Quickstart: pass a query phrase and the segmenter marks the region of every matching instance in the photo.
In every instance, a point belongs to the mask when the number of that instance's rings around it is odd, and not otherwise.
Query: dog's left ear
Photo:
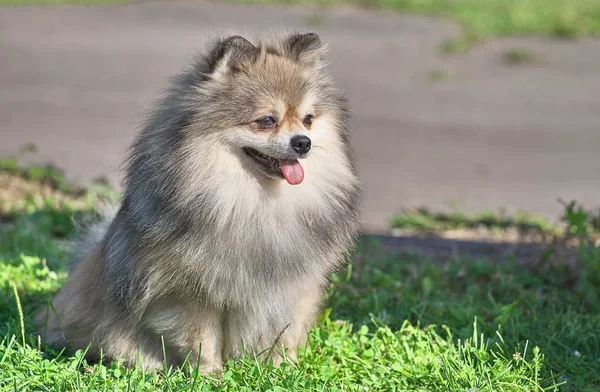
[[[288,57],[295,61],[297,61],[306,65],[319,68],[322,67],[323,60],[323,56],[325,52],[325,47],[322,46],[320,37],[315,33],[304,33],[294,34],[287,38],[283,43],[284,49]]]

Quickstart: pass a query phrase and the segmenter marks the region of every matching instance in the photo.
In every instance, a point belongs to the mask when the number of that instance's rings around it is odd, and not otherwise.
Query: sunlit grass
[[[83,219],[94,210],[97,200],[82,194],[82,200],[50,199],[41,202],[34,197],[26,199],[14,213],[4,213],[0,248],[0,390],[33,391],[219,390],[244,391],[368,390],[373,391],[409,390],[456,391],[540,391],[545,390],[596,391],[600,373],[600,315],[592,263],[582,264],[586,275],[559,265],[520,266],[517,259],[509,263],[459,257],[436,260],[418,254],[392,255],[379,253],[377,244],[364,239],[355,253],[353,264],[333,277],[323,312],[297,362],[276,369],[249,358],[229,362],[221,379],[202,377],[194,370],[173,368],[156,372],[146,372],[140,368],[128,369],[117,363],[99,364],[86,362],[81,353],[48,349],[32,324],[32,315],[45,306],[67,278],[65,242],[75,234],[74,218]],[[21,316],[14,291],[15,287],[23,312]],[[595,256],[599,250],[588,248]]]

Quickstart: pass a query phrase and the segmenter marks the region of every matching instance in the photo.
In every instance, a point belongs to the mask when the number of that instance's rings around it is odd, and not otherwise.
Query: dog
[[[271,360],[275,367],[288,358],[294,360],[298,346],[303,345],[317,317],[330,274],[343,263],[357,240],[362,188],[353,158],[347,101],[326,70],[324,56],[326,49],[317,33],[284,33],[276,37],[253,39],[235,35],[218,38],[190,66],[172,79],[169,87],[147,113],[125,159],[122,198],[114,215],[109,217],[98,238],[87,242],[86,254],[76,264],[65,286],[53,300],[51,309],[40,313],[49,345],[86,350],[88,360],[122,360],[127,365],[141,364],[148,369],[160,367],[165,363],[198,365],[202,374],[220,372],[225,361],[250,354]]]

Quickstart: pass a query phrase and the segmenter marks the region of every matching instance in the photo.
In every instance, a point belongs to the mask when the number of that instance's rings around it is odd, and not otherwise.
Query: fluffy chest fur
[[[257,296],[280,299],[294,285],[313,285],[316,291],[320,289],[328,274],[342,259],[355,238],[360,183],[340,149],[325,154],[317,151],[303,162],[307,174],[304,182],[296,187],[281,181],[276,183],[261,181],[260,177],[251,175],[236,156],[216,141],[203,139],[194,144],[179,161],[179,166],[195,168],[161,180],[172,183],[170,187],[182,190],[166,199],[158,185],[138,186],[125,202],[120,231],[130,233],[130,244],[121,243],[123,235],[112,236],[121,240],[112,245],[112,251],[134,253],[130,257],[116,256],[109,259],[109,270],[116,276],[126,272],[132,284],[130,293],[143,293],[144,303],[167,293],[185,296],[202,295],[218,306],[244,306],[256,301]],[[337,143],[334,139],[321,141],[324,145]],[[129,266],[119,265],[128,260],[135,260]],[[155,206],[151,212],[147,206]]]

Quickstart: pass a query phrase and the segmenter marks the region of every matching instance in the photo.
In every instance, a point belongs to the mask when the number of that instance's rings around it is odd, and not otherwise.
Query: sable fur
[[[250,40],[237,36],[219,39],[187,69],[173,79],[170,87],[150,112],[128,154],[122,203],[106,231],[74,270],[62,291],[52,302],[57,314],[50,314],[47,339],[51,344],[85,348],[91,343],[88,358],[98,358],[101,350],[106,359],[121,359],[133,365],[140,354],[147,369],[163,365],[161,335],[165,342],[167,362],[180,365],[187,356],[194,365],[201,345],[201,371],[218,371],[224,361],[245,352],[258,353],[273,346],[287,348],[292,358],[317,315],[328,275],[341,263],[356,240],[361,189],[353,161],[346,101],[323,68],[323,48],[317,34],[292,34],[274,40]],[[242,150],[248,146],[273,157],[295,158],[288,145],[290,136],[300,133],[309,136],[313,144],[308,156],[299,158],[305,172],[304,182],[295,186],[262,174]],[[256,131],[254,121],[263,114],[277,112],[282,124],[273,132]],[[302,128],[301,119],[308,112],[314,115],[313,125]]]

